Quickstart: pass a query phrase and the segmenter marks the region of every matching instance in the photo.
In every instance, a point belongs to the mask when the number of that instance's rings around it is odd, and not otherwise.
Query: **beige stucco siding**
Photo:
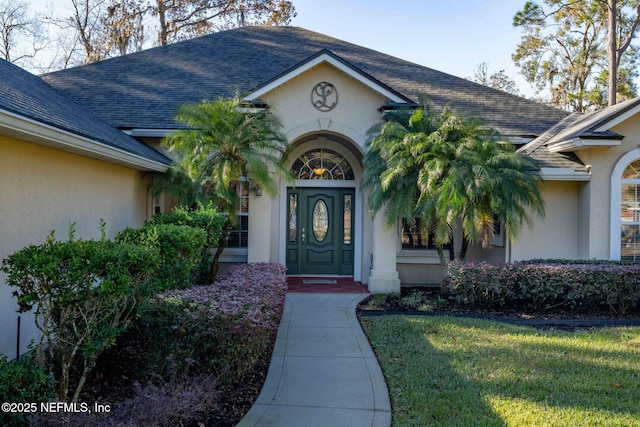
[[[532,215],[533,223],[531,229],[525,224],[518,239],[510,244],[510,259],[514,261],[538,258],[557,258],[576,259],[578,254],[578,216],[579,200],[578,183],[569,181],[544,181],[541,190],[545,201],[546,217],[542,218]]]
[[[0,260],[29,244],[42,244],[51,230],[56,230],[56,235],[60,240],[67,237],[69,223],[76,222],[76,238],[100,238],[99,221],[102,217],[106,222],[108,238],[128,226],[142,226],[147,213],[146,187],[139,171],[28,143],[0,137]],[[17,317],[15,300],[10,297],[12,291],[4,283],[4,276],[0,275],[0,352],[15,357]],[[36,334],[30,316],[22,314],[22,351]]]
[[[382,96],[343,72],[328,64],[323,63],[288,81],[262,97],[264,101],[273,107],[275,113],[282,121],[287,136],[291,142],[302,136],[313,132],[324,131],[340,134],[350,139],[363,148],[368,130],[382,118],[381,114],[377,109],[388,101]],[[333,84],[338,94],[338,101],[335,108],[327,112],[321,112],[312,105],[311,98],[311,92],[315,85],[324,81]]]

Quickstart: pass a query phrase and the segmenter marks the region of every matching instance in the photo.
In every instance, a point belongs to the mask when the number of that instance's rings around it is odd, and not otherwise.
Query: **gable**
[[[294,73],[287,79],[283,79],[266,91],[260,91],[262,101],[266,102],[283,123],[285,134],[292,140],[310,130],[319,131],[332,131],[346,135],[358,143],[363,144],[368,130],[381,119],[381,107],[389,102],[388,93],[381,93],[378,86],[370,84],[371,82],[352,75],[328,61],[322,61],[303,71]]]
[[[377,93],[384,97],[390,102],[401,104],[405,103],[410,104],[414,103],[410,99],[400,93],[378,81],[361,70],[324,48],[323,50],[312,56],[301,63],[282,73],[274,77],[248,93],[243,99],[250,101],[258,99],[265,94],[271,91],[297,77],[323,64],[328,65],[335,69],[340,71]]]

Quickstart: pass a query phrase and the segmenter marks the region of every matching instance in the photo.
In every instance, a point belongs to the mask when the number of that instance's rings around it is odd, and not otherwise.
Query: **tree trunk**
[[[159,17],[159,26],[158,41],[160,46],[164,46],[167,45],[168,35],[166,20],[166,6],[163,0],[156,0],[158,17]]]
[[[617,46],[617,31],[616,0],[608,0],[608,62],[609,66],[608,87],[608,105],[611,106],[617,104],[617,67],[618,63],[617,58],[618,53]]]
[[[224,226],[223,231],[224,231],[218,242],[218,247],[215,254],[214,254],[209,274],[209,284],[213,283],[217,275],[219,268],[219,259],[223,251],[226,246],[226,243],[232,228],[231,222],[228,218]]]
[[[461,248],[460,255],[460,260],[464,261],[466,257],[467,250],[469,245],[469,240],[465,237],[463,235]]]

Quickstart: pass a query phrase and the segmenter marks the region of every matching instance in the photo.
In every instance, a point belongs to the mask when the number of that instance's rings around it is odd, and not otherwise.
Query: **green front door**
[[[287,265],[289,274],[353,275],[354,246],[353,241],[353,213],[355,193],[354,189],[320,188],[301,188],[297,189],[289,188],[287,194],[288,201],[287,224]]]

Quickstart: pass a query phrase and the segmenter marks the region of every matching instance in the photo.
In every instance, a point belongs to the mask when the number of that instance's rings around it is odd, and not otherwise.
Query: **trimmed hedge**
[[[200,262],[206,246],[207,238],[206,232],[201,229],[183,225],[163,224],[154,224],[150,223],[138,229],[128,228],[118,233],[116,237],[116,242],[132,244],[156,250],[160,256],[161,263],[155,273],[154,284],[157,291],[169,289],[181,289],[191,287],[200,272]]]
[[[150,343],[152,367],[166,375],[186,374],[195,375],[206,373],[214,374],[221,382],[238,378],[255,364],[260,356],[269,346],[270,338],[274,337],[283,311],[286,292],[286,268],[280,264],[262,263],[258,264],[242,264],[230,267],[227,278],[208,286],[198,286],[190,289],[166,291],[154,297],[140,323]]]
[[[197,228],[204,230],[206,234],[206,242],[201,255],[200,265],[194,275],[195,279],[195,284],[206,284],[211,283],[211,274],[213,261],[214,251],[218,246],[219,240],[225,236],[224,226],[227,220],[226,216],[219,214],[215,208],[210,206],[206,207],[201,207],[194,211],[181,207],[175,208],[170,212],[155,215],[147,224],[168,224],[186,226]]]
[[[621,262],[611,262],[569,261],[565,263],[560,260],[535,260],[531,262],[517,262],[509,264],[467,263],[456,261],[449,263],[445,270],[448,289],[456,301],[460,303],[487,308],[497,307],[546,311],[554,309],[564,309],[576,312],[588,312],[594,310],[608,309],[611,313],[623,315],[640,308],[640,265]]]

